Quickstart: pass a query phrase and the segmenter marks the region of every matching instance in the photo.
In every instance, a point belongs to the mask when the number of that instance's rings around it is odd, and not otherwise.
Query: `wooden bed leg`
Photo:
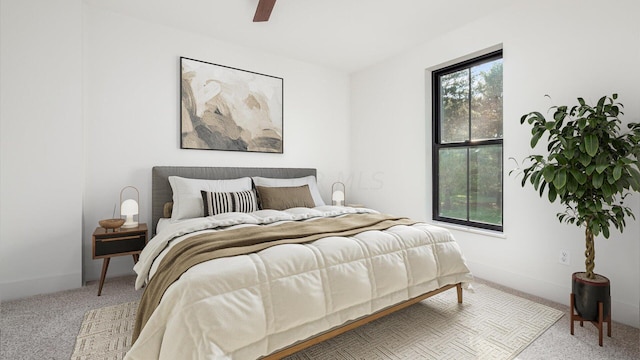
[[[456,285],[457,295],[457,300],[459,304],[462,304],[463,300],[462,291],[462,287],[461,283],[459,283]]]

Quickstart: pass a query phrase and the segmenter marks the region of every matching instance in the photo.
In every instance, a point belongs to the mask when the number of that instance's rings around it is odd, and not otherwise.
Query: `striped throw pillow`
[[[253,190],[237,192],[211,192],[202,190],[201,192],[203,200],[204,210],[204,216],[210,216],[222,213],[233,212],[240,212],[247,213],[257,211],[258,207],[256,195]]]

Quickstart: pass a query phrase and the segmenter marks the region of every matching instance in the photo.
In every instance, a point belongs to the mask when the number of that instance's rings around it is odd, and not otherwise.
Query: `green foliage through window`
[[[432,78],[433,86],[433,216],[435,220],[501,231],[503,226],[502,191],[503,158],[502,153],[503,125],[503,71],[502,52],[498,51],[433,72]]]

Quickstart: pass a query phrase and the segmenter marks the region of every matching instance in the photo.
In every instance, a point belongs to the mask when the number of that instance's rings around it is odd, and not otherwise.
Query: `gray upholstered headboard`
[[[230,167],[187,167],[165,166],[157,166],[152,168],[152,226],[151,230],[154,235],[159,220],[163,215],[163,208],[165,203],[172,201],[172,191],[168,179],[169,176],[177,176],[198,179],[234,179],[236,178],[256,176],[278,178],[294,178],[312,175],[316,176],[316,169],[306,168],[252,168]]]

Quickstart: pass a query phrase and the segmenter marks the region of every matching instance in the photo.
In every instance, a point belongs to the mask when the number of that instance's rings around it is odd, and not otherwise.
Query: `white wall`
[[[321,191],[327,200],[331,182],[347,171],[349,90],[348,75],[321,67],[239,47],[194,34],[138,20],[84,4],[79,0],[43,1],[1,0],[0,113],[1,117],[0,300],[79,287],[83,281],[99,279],[101,261],[91,259],[91,235],[99,219],[110,218],[123,186],[134,185],[140,190],[141,221],[151,223],[151,167],[155,165],[277,167],[318,167]],[[284,154],[271,154],[186,150],[179,149],[179,56],[184,56],[284,78]],[[131,272],[132,260],[129,256],[111,260],[108,278]]]
[[[81,286],[82,202],[83,173],[82,162],[82,113],[81,78],[82,74],[81,47],[81,11],[80,0],[61,0],[53,2],[48,0],[1,0],[0,8],[0,145],[0,300],[77,287]]]
[[[477,21],[370,68],[352,74],[351,176],[371,179],[374,173],[379,180],[373,187],[354,182],[350,188],[352,199],[389,213],[402,214],[425,220],[431,219],[431,143],[430,81],[428,69],[501,45],[504,50],[504,131],[505,173],[516,165],[507,158],[522,159],[532,152],[529,148],[529,129],[519,124],[520,115],[535,110],[545,111],[550,106],[574,101],[577,96],[596,101],[600,96],[617,92],[625,108],[625,121],[640,121],[640,72],[640,25],[634,17],[640,12],[640,4],[633,0],[608,1],[544,1],[518,2],[503,11]],[[562,209],[539,198],[532,188],[520,188],[520,179],[504,174],[504,237],[498,237],[453,229],[475,275],[562,303],[569,303],[571,272],[583,270],[584,235],[582,229],[559,223],[554,214]],[[609,240],[596,239],[596,271],[611,278],[614,320],[640,327],[640,224],[630,219],[623,235],[614,232]],[[640,218],[640,196],[636,195],[626,202]],[[568,250],[571,256],[571,266],[558,264],[560,250]],[[543,98],[548,93],[554,100]],[[543,145],[536,151],[545,151]]]
[[[347,75],[314,65],[254,51],[194,34],[124,16],[95,7],[84,6],[84,94],[86,162],[85,166],[84,233],[84,280],[99,279],[101,261],[92,261],[90,237],[99,219],[111,218],[114,204],[119,201],[119,192],[126,185],[136,186],[140,191],[141,220],[151,224],[151,167],[157,165],[200,166],[289,167],[313,167],[319,170],[318,180],[325,202],[329,200],[329,189],[333,181],[347,170],[348,160],[349,80]],[[284,154],[247,153],[180,149],[179,104],[179,56],[196,59],[284,78]],[[112,258],[108,276],[131,272],[132,257]]]

